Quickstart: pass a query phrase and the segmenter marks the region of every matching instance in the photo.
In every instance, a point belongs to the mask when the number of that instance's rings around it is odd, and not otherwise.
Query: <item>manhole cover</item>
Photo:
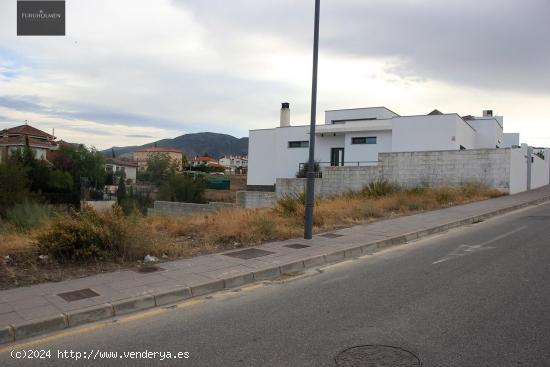
[[[84,289],[63,293],[57,295],[65,300],[65,301],[70,302],[76,301],[80,300],[95,297],[100,295],[91,289],[87,288],[85,289]]]
[[[223,254],[223,255],[243,259],[251,259],[259,257],[266,256],[272,254],[274,254],[274,252],[267,251],[259,249],[252,248],[239,251],[228,253]]]
[[[301,249],[310,247],[309,245],[301,244],[297,243],[295,244],[291,244],[282,246],[285,247],[295,249]]]
[[[420,359],[410,352],[398,347],[379,345],[365,345],[349,348],[339,353],[335,358],[336,365],[339,367],[418,367],[422,366]]]
[[[344,236],[341,234],[331,233],[328,233],[320,235],[320,237],[329,238],[335,238]]]
[[[160,271],[166,270],[158,266],[154,265],[145,265],[136,269],[136,272],[143,273],[150,273]]]

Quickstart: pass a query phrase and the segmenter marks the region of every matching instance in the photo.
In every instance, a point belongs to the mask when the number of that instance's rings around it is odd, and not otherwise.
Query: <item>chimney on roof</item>
[[[285,101],[282,105],[280,115],[280,127],[289,127],[290,125],[290,114],[289,103]]]
[[[483,117],[493,117],[493,110],[483,110]]]

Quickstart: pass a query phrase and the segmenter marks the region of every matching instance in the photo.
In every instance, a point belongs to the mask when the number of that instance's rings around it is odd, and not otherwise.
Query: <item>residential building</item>
[[[227,173],[231,174],[240,173],[246,173],[248,165],[248,158],[241,156],[224,156],[219,159],[219,164],[225,168]]]
[[[133,160],[138,163],[138,171],[144,171],[147,169],[147,165],[150,158],[156,155],[165,155],[173,162],[177,165],[179,172],[182,168],[182,163],[184,160],[184,153],[180,150],[175,148],[165,147],[149,147],[137,150],[133,152]]]
[[[6,161],[10,155],[28,145],[36,159],[47,160],[48,158],[48,153],[59,149],[59,144],[55,141],[56,137],[29,125],[26,124],[15,127],[6,129],[0,131],[0,162]]]
[[[482,116],[461,116],[455,113],[443,113],[437,110],[425,115],[401,116],[385,107],[332,110],[325,112],[325,123],[316,127],[315,159],[322,166],[365,166],[378,164],[378,153],[391,152],[434,151],[509,147],[519,141],[519,136],[503,134],[503,116],[494,116],[491,110],[483,111]],[[309,134],[309,125],[290,125],[289,103],[282,103],[280,126],[275,128],[251,130],[249,136],[249,160],[247,182],[249,189],[264,190],[272,189],[277,178],[293,178],[298,171],[301,165],[308,160]]]
[[[126,178],[130,180],[135,183],[137,174],[138,164],[137,162],[124,160],[113,158],[105,158],[105,171],[115,174],[119,174],[124,173]]]
[[[198,166],[219,167],[221,167],[219,161],[211,157],[207,156],[195,156],[190,163],[192,167]]]

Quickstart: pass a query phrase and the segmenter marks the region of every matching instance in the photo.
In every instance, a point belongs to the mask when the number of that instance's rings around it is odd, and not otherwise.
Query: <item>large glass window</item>
[[[377,142],[377,137],[352,137],[351,143],[354,144],[376,144]]]
[[[309,141],[289,141],[288,144],[288,148],[308,148],[309,146]]]

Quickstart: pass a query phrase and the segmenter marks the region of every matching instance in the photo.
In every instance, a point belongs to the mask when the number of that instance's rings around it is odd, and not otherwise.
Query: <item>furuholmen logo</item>
[[[17,0],[17,36],[30,36],[65,35],[65,1],[33,1]]]

